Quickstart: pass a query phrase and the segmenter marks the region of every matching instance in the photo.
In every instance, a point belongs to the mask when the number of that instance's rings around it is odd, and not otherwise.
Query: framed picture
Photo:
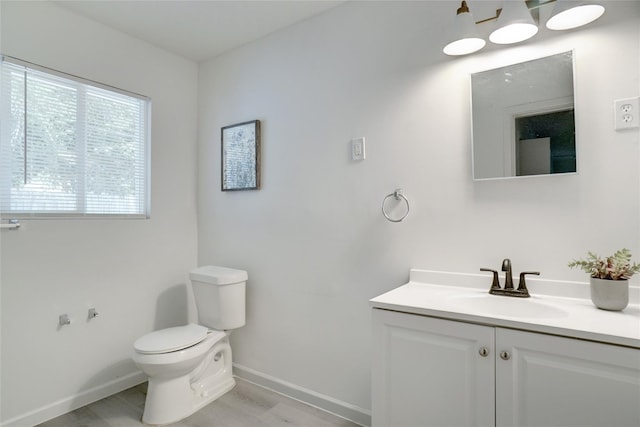
[[[260,120],[250,121],[223,127],[221,130],[221,181],[222,191],[252,190],[260,188]]]

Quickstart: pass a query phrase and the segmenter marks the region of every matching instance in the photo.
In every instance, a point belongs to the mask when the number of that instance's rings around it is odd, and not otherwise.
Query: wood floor
[[[278,427],[282,426],[295,427],[358,427],[356,424],[237,378],[237,384],[232,390],[191,416],[177,423],[170,424],[171,427]],[[119,427],[142,426],[141,420],[146,394],[146,383],[101,400],[41,424],[36,427]]]

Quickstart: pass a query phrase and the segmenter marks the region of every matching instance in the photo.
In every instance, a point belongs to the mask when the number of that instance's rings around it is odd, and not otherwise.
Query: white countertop
[[[410,273],[410,282],[370,300],[371,307],[415,314],[550,334],[640,348],[640,287],[630,286],[630,304],[622,311],[608,311],[597,309],[589,299],[589,283],[573,282],[564,282],[527,278],[527,284],[531,298],[521,298],[491,295],[487,294],[491,284],[491,274],[472,274],[454,273],[413,269]],[[514,307],[510,312],[518,312],[518,303],[523,308],[544,308],[551,315],[537,314],[526,317],[520,313],[512,315],[496,312],[492,312],[481,304],[467,303],[475,298],[484,298],[485,294],[489,298],[501,298],[500,305],[509,304],[509,308]],[[469,297],[463,305],[450,296],[463,294]],[[501,276],[501,283],[505,282]]]

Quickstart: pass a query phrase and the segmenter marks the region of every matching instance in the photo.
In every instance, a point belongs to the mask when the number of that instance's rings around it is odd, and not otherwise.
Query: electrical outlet
[[[617,100],[614,103],[614,110],[615,130],[622,130],[640,127],[640,97]]]

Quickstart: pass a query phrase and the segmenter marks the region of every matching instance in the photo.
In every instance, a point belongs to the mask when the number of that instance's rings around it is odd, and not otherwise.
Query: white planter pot
[[[629,287],[628,280],[612,280],[593,278],[593,276],[590,280],[591,300],[595,306],[601,309],[613,311],[618,311],[622,310],[628,305],[629,297]]]

